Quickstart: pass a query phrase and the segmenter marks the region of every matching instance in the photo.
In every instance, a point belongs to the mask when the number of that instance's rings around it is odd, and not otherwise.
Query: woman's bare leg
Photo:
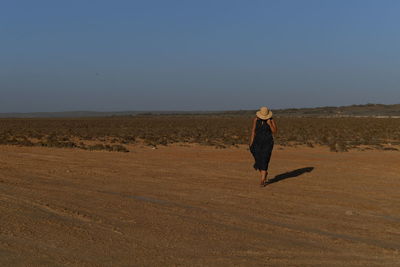
[[[261,177],[261,181],[260,184],[263,185],[266,181],[268,173],[266,170],[260,170]]]

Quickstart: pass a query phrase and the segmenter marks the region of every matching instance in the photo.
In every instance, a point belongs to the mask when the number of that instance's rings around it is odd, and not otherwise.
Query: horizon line
[[[0,114],[32,114],[55,113],[124,113],[129,112],[142,113],[161,112],[165,113],[166,112],[182,112],[186,113],[205,112],[218,112],[241,111],[253,111],[259,109],[258,108],[254,109],[215,109],[193,110],[187,110],[183,109],[171,110],[166,109],[164,110],[110,110],[106,111],[90,110],[76,110],[54,111],[46,111],[18,112],[0,112]],[[329,106],[302,107],[275,108],[271,108],[271,110],[278,110],[299,109],[304,109],[327,108],[340,108],[344,107],[367,106],[391,106],[400,105],[400,103],[392,104],[370,103],[364,104],[356,104],[336,106],[329,105]]]

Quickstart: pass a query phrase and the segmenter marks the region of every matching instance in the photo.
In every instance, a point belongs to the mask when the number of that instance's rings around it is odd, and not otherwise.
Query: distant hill
[[[310,108],[273,109],[273,111],[276,116],[292,117],[346,117],[350,116],[359,117],[400,117],[400,104],[389,105],[379,104],[368,104],[364,105],[357,105],[333,107],[333,106]],[[67,118],[90,117],[132,116],[170,115],[249,115],[253,115],[257,110],[233,110],[231,111],[129,111],[107,112],[83,111],[61,112],[47,112],[25,113],[0,113],[0,118]]]
[[[400,104],[389,105],[379,104],[367,104],[365,105],[357,105],[334,107],[323,107],[311,108],[289,109],[285,109],[275,110],[275,114],[282,116],[323,116],[334,117],[357,116],[367,116],[378,117],[382,116],[387,117],[389,116],[394,117],[400,117]]]
[[[273,109],[274,116],[291,117],[400,117],[400,104],[389,105],[379,104],[366,104],[364,105],[360,105],[342,106],[336,107],[328,106],[324,107],[308,108],[301,108],[279,109]],[[221,112],[218,114],[233,115],[253,115],[257,110],[238,110],[236,111],[229,111]]]

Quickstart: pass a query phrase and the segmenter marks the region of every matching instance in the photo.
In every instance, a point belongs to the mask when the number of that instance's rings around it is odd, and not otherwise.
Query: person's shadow
[[[267,185],[270,184],[278,182],[285,179],[292,178],[299,176],[307,172],[311,172],[314,168],[315,167],[304,167],[306,168],[302,168],[298,169],[288,172],[277,175],[273,178],[268,181]]]

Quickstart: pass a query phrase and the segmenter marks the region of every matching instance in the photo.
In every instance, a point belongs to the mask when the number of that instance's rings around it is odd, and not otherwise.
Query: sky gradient
[[[400,102],[400,0],[337,0],[333,1],[311,0],[237,1],[233,0],[195,1],[186,0],[106,1],[99,0],[31,1],[0,1],[0,112],[72,111],[77,110],[110,111],[133,110],[222,110],[255,109],[263,105],[275,108],[330,106],[373,103],[393,104]]]

